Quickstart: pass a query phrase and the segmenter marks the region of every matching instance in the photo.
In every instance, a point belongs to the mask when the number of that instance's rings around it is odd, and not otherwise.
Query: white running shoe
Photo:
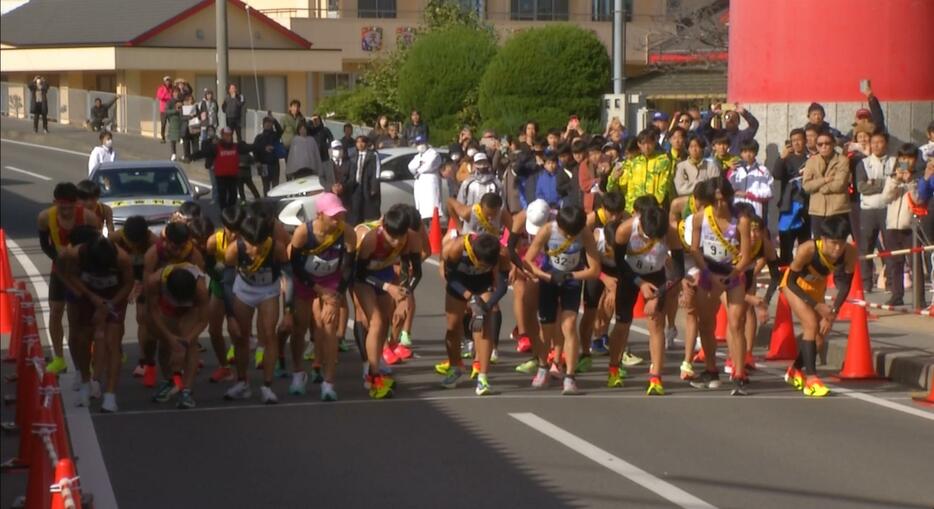
[[[243,400],[248,399],[252,396],[252,392],[248,383],[244,381],[239,381],[227,390],[224,396],[224,399],[229,400]]]
[[[118,411],[118,407],[116,402],[115,393],[104,393],[102,402],[101,407],[101,411],[105,413],[113,413]]]
[[[292,376],[292,381],[289,388],[289,395],[303,395],[306,393],[306,389],[308,378],[307,372],[301,371],[303,372],[293,373]]]
[[[491,353],[490,362],[494,364],[498,362],[499,358],[499,357],[497,349],[493,349]]]
[[[78,398],[76,402],[76,406],[81,407],[88,407],[90,403],[90,383],[82,383],[79,390]]]
[[[563,385],[562,395],[577,395],[581,394],[577,386],[574,378],[569,376],[564,378]]]
[[[549,378],[549,371],[543,367],[539,367],[531,383],[531,386],[536,389],[542,389],[547,387]]]
[[[321,383],[321,401],[337,401],[338,397],[333,384],[326,381]]]
[[[261,393],[261,401],[265,404],[276,404],[279,402],[277,397],[270,387],[264,385],[260,387]]]

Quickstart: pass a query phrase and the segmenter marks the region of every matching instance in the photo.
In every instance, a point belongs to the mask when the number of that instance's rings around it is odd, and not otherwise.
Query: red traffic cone
[[[13,321],[12,323],[13,316],[11,296],[5,291],[13,286],[13,282],[10,263],[6,243],[5,231],[0,227],[0,333],[9,333],[12,331]]]
[[[633,310],[633,318],[636,319],[645,318],[646,316],[644,310],[645,304],[645,300],[641,290],[637,290],[638,295]]]
[[[431,249],[431,253],[434,255],[440,255],[442,246],[442,236],[440,224],[439,212],[437,207],[435,207],[433,213],[432,220],[429,233],[429,237]]]
[[[852,322],[849,332],[845,359],[841,370],[837,376],[841,379],[867,379],[878,378],[874,368],[868,326],[868,319],[866,309],[860,306],[855,306],[852,313]]]
[[[32,425],[33,444],[31,451],[26,496],[26,509],[43,509],[50,506],[51,496],[49,488],[53,479],[53,464],[46,442],[55,432],[55,428],[49,408],[40,405],[38,418]]]
[[[49,407],[51,411],[52,421],[55,424],[57,432],[53,435],[53,440],[58,457],[72,457],[64,419],[61,395],[60,389],[58,383],[58,378],[55,374],[46,372],[43,376],[41,385],[39,389],[40,393],[40,404]]]
[[[771,335],[769,352],[766,355],[766,360],[793,360],[797,358],[798,352],[791,311],[790,306],[784,294],[780,293],[776,313],[775,320]]]
[[[51,509],[81,509],[81,499],[80,486],[73,461],[69,458],[61,458],[56,465],[54,473],[54,483],[51,487]]]
[[[10,363],[16,363],[21,352],[22,330],[22,305],[21,300],[22,296],[25,292],[25,283],[18,280],[15,284],[15,289],[11,290],[12,322],[13,320],[7,356],[3,358],[3,362]]]
[[[728,320],[725,306],[721,305],[719,308],[716,321],[715,336],[717,342],[726,342],[727,338]]]
[[[922,394],[917,395],[913,396],[913,400],[925,403],[934,404],[934,380],[931,384],[931,389],[926,396]]]
[[[853,316],[853,309],[859,306],[850,302],[852,300],[856,300],[865,301],[865,296],[862,281],[860,263],[856,263],[853,276],[853,281],[846,301],[839,311],[837,319],[841,321],[851,321]],[[867,310],[866,313],[867,319],[871,321],[878,318]]]

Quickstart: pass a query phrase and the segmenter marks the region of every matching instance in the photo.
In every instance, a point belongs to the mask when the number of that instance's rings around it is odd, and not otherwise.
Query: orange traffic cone
[[[451,215],[448,223],[446,232],[457,231],[459,228],[459,223],[457,217],[453,215]]]
[[[633,319],[639,319],[646,317],[644,310],[645,304],[645,300],[641,290],[637,291],[638,296],[633,309]]]
[[[52,420],[56,427],[57,431],[53,436],[53,440],[58,458],[71,457],[71,452],[67,434],[67,429],[64,420],[60,388],[58,384],[58,378],[55,374],[47,372],[43,375],[42,384],[39,389],[40,393],[40,404],[49,407],[51,412]]]
[[[860,263],[856,263],[853,277],[853,281],[846,301],[839,311],[837,319],[843,321],[851,321],[853,316],[853,309],[859,306],[850,302],[852,300],[865,300],[864,288],[862,283]],[[866,310],[867,319],[871,321],[879,318]]]
[[[771,335],[769,352],[766,355],[766,360],[793,360],[797,358],[798,352],[790,307],[786,297],[780,293],[776,313],[775,320]]]
[[[437,207],[435,207],[433,213],[429,234],[429,238],[431,247],[431,253],[434,255],[440,255],[442,246],[442,236],[440,224],[439,212]]]
[[[15,363],[21,354],[22,328],[22,311],[21,298],[25,290],[25,283],[18,280],[15,284],[15,289],[11,291],[12,321],[12,326],[7,356],[3,358],[3,362],[10,363]],[[9,377],[7,381],[12,381]]]
[[[53,479],[53,466],[46,443],[46,439],[51,437],[56,432],[49,408],[40,405],[38,417],[32,425],[31,430],[33,437],[33,444],[31,451],[26,496],[26,508],[46,508],[50,506],[51,496],[49,488]]]
[[[721,305],[717,315],[715,333],[716,342],[726,342],[727,338],[728,320],[725,306]]]
[[[13,283],[8,253],[6,244],[5,231],[0,227],[0,333],[5,334],[12,332],[12,318],[13,312],[11,306],[12,302],[10,296],[6,291],[9,288],[13,287]]]
[[[54,473],[54,483],[51,487],[51,509],[81,509],[81,499],[80,486],[73,461],[69,458],[61,458],[56,465]]]
[[[878,378],[874,368],[868,326],[868,319],[866,309],[860,306],[854,306],[852,313],[852,322],[849,332],[845,359],[841,370],[837,376],[841,379],[867,379]]]

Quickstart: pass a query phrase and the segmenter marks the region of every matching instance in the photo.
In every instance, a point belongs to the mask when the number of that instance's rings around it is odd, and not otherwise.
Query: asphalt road
[[[121,412],[107,415],[71,406],[72,392],[64,389],[68,420],[83,485],[93,490],[100,507],[147,508],[229,507],[236,508],[347,507],[601,507],[934,508],[931,460],[934,456],[934,411],[912,403],[907,389],[885,381],[848,384],[831,397],[814,402],[790,390],[780,379],[782,364],[770,364],[753,373],[750,398],[729,397],[728,389],[700,393],[677,380],[678,353],[669,356],[665,397],[645,397],[646,365],[634,368],[624,390],[605,389],[605,358],[596,360],[594,371],[580,377],[583,397],[562,397],[556,385],[539,393],[528,388],[528,378],[512,370],[522,359],[507,338],[501,343],[502,358],[490,375],[497,396],[476,398],[469,382],[454,390],[442,390],[431,366],[443,356],[443,292],[436,268],[429,265],[417,295],[418,306],[414,337],[418,358],[396,369],[398,389],[392,400],[370,402],[359,380],[360,366],[356,351],[341,354],[338,379],[339,403],[320,403],[314,386],[305,397],[286,396],[288,380],[276,382],[281,404],[269,408],[254,400],[230,404],[221,398],[224,387],[206,382],[215,362],[209,352],[195,387],[198,409],[183,411],[149,402],[150,392],[129,375],[136,356],[136,325],[129,319],[124,340],[129,358],[117,393]],[[0,225],[40,274],[47,275],[50,263],[38,248],[34,217],[49,203],[54,182],[81,179],[86,173],[86,157],[4,142],[0,148]],[[24,474],[2,474],[2,507],[24,490]],[[647,357],[645,335],[637,331],[632,337],[635,352]],[[506,297],[504,335],[512,325],[511,296]],[[23,278],[29,271],[11,255],[14,277]],[[3,436],[3,457],[11,455],[15,437]],[[10,417],[10,407],[2,409],[4,421]],[[61,381],[67,390],[70,374]]]

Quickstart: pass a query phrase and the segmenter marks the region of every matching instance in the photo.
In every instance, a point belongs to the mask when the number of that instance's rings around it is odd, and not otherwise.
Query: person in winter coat
[[[31,93],[30,98],[30,111],[33,115],[33,122],[34,132],[38,133],[38,126],[40,117],[42,118],[43,132],[48,134],[48,98],[49,84],[47,79],[43,75],[38,75],[29,83],[28,87]]]
[[[330,192],[340,197],[342,203],[346,209],[350,203],[351,180],[353,169],[351,163],[346,157],[346,151],[339,140],[333,140],[328,150],[329,158],[322,163],[321,171],[319,177],[319,183],[326,192]]]
[[[279,183],[280,174],[279,157],[276,152],[277,147],[280,143],[283,130],[279,122],[268,112],[262,123],[263,130],[256,135],[253,144],[253,152],[254,160],[259,164],[264,196],[268,195],[270,189]]]
[[[156,98],[159,102],[160,118],[160,127],[161,143],[166,143],[167,114],[167,107],[168,103],[172,98],[174,89],[171,77],[166,75],[156,92]]]
[[[301,102],[297,100],[292,100],[289,106],[289,110],[286,114],[282,122],[283,133],[282,134],[282,142],[286,149],[290,149],[292,141],[298,132],[300,126],[306,122],[301,112]]]
[[[221,106],[226,116],[226,123],[227,127],[231,128],[235,134],[238,142],[242,141],[242,123],[245,112],[245,98],[239,92],[236,84],[229,84],[227,94]]]
[[[292,139],[286,163],[286,180],[291,180],[302,176],[311,175],[319,175],[321,170],[320,150],[314,138],[310,134],[306,122],[298,123],[296,135]]]
[[[100,144],[93,149],[89,157],[88,166],[88,172],[89,174],[103,162],[112,162],[116,160],[116,153],[113,147],[113,143],[112,134],[108,131],[104,131],[99,134]]]
[[[444,159],[428,143],[427,138],[419,136],[413,140],[418,152],[409,163],[408,168],[415,179],[413,189],[415,204],[424,222],[430,222],[435,208],[441,211],[441,185],[440,170]]]
[[[351,174],[348,179],[350,188],[347,193],[349,203],[347,219],[350,224],[355,224],[366,221],[378,219],[380,217],[381,193],[379,177],[380,167],[378,154],[369,148],[369,138],[362,135],[356,136],[354,156],[349,159]]]
[[[109,131],[113,131],[113,121],[110,117],[109,110],[121,96],[117,95],[110,101],[104,104],[100,98],[96,98],[90,112],[90,118],[87,126],[94,132],[104,130]]]
[[[918,192],[918,180],[913,175],[917,157],[917,147],[909,142],[900,147],[895,165],[895,172],[886,179],[882,194],[887,205],[884,243],[887,250],[895,251],[912,247],[912,224],[914,220],[914,209],[921,201]],[[904,291],[905,255],[886,258],[887,279],[891,292],[891,299],[885,304],[895,306],[904,305]],[[924,303],[920,303],[920,307],[924,307]]]
[[[218,189],[218,204],[222,210],[237,203],[237,191],[239,180],[239,170],[241,154],[248,156],[253,147],[242,142],[234,143],[233,132],[231,128],[224,128],[221,132],[221,137],[219,141],[209,139],[204,145],[202,149],[192,154],[192,159],[207,159],[207,166],[213,168]]]
[[[203,143],[207,137],[207,133],[209,129],[216,133],[219,122],[218,116],[219,112],[219,107],[217,101],[215,100],[213,91],[205,89],[203,93],[203,98],[198,104],[198,112],[201,123],[201,127],[200,142]]]
[[[850,209],[849,194],[849,188],[851,181],[851,175],[848,159],[844,155],[834,152],[835,140],[833,134],[824,131],[817,137],[817,144],[818,154],[808,159],[805,165],[802,175],[802,186],[805,192],[809,193],[809,213],[811,217],[811,230],[816,237],[822,231],[821,224],[827,217],[839,215],[846,217],[848,226]]]
[[[335,140],[332,132],[324,124],[319,114],[312,114],[310,118],[310,128],[309,133],[315,140],[319,148],[321,161],[323,162],[329,160],[328,153],[331,142]]]
[[[172,91],[172,98],[166,103],[166,138],[170,145],[170,160],[174,162],[177,158],[176,152],[177,148],[177,144],[182,138],[182,121],[181,112],[182,108],[181,93],[177,88]]]

